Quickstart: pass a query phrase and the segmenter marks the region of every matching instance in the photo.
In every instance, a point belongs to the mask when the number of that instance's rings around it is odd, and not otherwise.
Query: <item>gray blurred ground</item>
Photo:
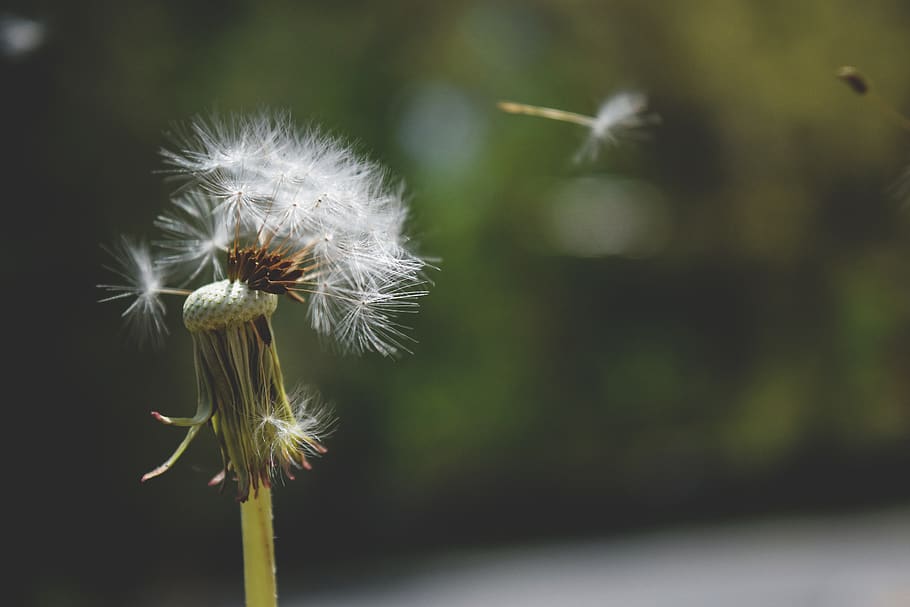
[[[869,514],[797,520],[780,520],[656,533],[623,539],[583,543],[536,546],[445,557],[409,564],[395,573],[347,577],[334,588],[300,594],[283,592],[282,604],[291,607],[375,607],[513,605],[530,606],[715,607],[885,607],[910,606],[910,509]]]

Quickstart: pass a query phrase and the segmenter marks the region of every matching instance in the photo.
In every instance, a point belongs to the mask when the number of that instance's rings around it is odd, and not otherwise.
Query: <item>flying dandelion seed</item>
[[[855,92],[874,103],[878,110],[884,114],[895,124],[902,129],[910,132],[910,118],[901,113],[898,109],[879,95],[869,80],[855,66],[842,66],[834,74]],[[910,203],[910,168],[909,166],[897,180],[894,187],[894,191],[897,197],[906,203]]]
[[[281,298],[305,305],[309,326],[347,351],[393,355],[407,350],[410,339],[397,316],[417,311],[417,299],[424,295],[426,261],[409,250],[404,228],[408,214],[401,187],[392,183],[383,167],[355,155],[347,146],[317,130],[297,131],[287,116],[263,115],[194,121],[178,139],[178,149],[162,151],[172,173],[186,180],[154,224],[161,232],[151,245],[126,239],[108,251],[116,262],[110,268],[121,280],[100,286],[111,294],[101,301],[128,301],[123,315],[131,330],[143,341],[161,342],[166,332],[164,295],[183,295],[183,321],[193,338],[198,392],[196,414],[187,419],[152,413],[161,423],[188,428],[186,437],[169,459],[143,477],[144,481],[168,471],[204,426],[213,429],[222,452],[223,470],[213,480],[222,486],[231,477],[237,482],[237,497],[242,503],[278,477],[293,478],[293,468],[310,468],[309,457],[326,452],[321,441],[332,425],[330,416],[306,390],[289,397],[285,390],[271,320]]]
[[[594,160],[603,146],[616,144],[631,133],[645,126],[659,122],[657,114],[647,113],[648,100],[645,94],[635,91],[623,91],[612,96],[602,103],[595,117],[557,109],[507,101],[500,101],[497,105],[501,110],[508,113],[530,115],[579,125],[588,129],[588,136],[574,157],[575,162],[589,161]]]
[[[836,71],[835,75],[840,79],[856,93],[869,99],[877,106],[879,110],[902,129],[910,131],[910,120],[892,105],[880,96],[870,82],[858,69],[853,66],[842,66]]]

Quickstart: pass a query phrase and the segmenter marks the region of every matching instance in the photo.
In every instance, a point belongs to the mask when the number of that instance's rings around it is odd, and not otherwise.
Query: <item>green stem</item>
[[[269,487],[259,487],[258,491],[253,491],[248,499],[241,504],[241,519],[243,543],[244,578],[246,600],[246,607],[277,607],[277,591],[275,577],[275,566],[271,495]]]

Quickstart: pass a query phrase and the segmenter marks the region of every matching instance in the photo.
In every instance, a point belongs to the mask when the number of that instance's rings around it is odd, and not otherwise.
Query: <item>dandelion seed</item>
[[[194,280],[207,269],[215,281],[224,278],[224,271],[222,257],[228,250],[232,236],[229,232],[229,225],[213,198],[198,191],[190,191],[173,199],[173,208],[158,217],[154,224],[162,233],[163,237],[154,243],[163,251],[168,251],[158,261],[159,267],[168,268],[172,274],[188,274],[188,281]]]
[[[902,130],[910,131],[910,118],[901,113],[897,108],[880,96],[867,78],[853,66],[842,66],[836,71],[835,75],[851,88],[856,93],[871,100],[881,112]],[[910,203],[910,167],[908,167],[896,181],[893,190],[898,198]]]
[[[862,95],[868,92],[869,88],[864,76],[853,66],[843,66],[836,71],[836,76],[846,83],[855,93]]]
[[[891,104],[880,96],[870,82],[858,69],[853,66],[842,66],[836,71],[835,75],[851,88],[854,92],[869,99],[891,120],[902,129],[910,131],[910,119],[905,116]]]
[[[498,108],[508,113],[530,115],[579,125],[588,129],[588,136],[575,156],[575,161],[594,160],[604,145],[615,144],[635,130],[659,120],[657,114],[647,114],[647,97],[642,93],[634,91],[623,91],[612,96],[602,103],[596,115],[590,116],[562,110],[507,101],[498,102]]]
[[[111,257],[114,265],[105,267],[125,282],[121,284],[99,284],[98,287],[114,294],[98,301],[105,302],[126,299],[133,299],[127,308],[122,312],[122,316],[129,330],[140,343],[150,342],[158,347],[168,330],[163,320],[166,310],[160,297],[166,290],[162,288],[163,270],[157,266],[147,243],[123,236],[113,248],[103,247]]]

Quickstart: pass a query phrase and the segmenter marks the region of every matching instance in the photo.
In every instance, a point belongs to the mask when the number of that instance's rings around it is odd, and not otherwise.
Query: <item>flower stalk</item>
[[[256,496],[240,504],[243,546],[244,584],[246,599],[246,607],[277,607],[276,567],[275,562],[272,505],[270,488],[264,487],[258,491]]]

